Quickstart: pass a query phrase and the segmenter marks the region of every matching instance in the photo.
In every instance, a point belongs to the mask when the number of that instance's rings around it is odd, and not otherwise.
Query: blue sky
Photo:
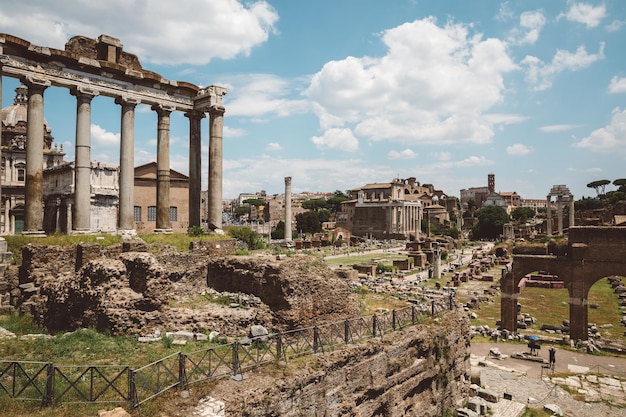
[[[293,192],[347,190],[369,183],[412,177],[458,197],[461,188],[486,186],[488,173],[495,173],[497,191],[515,191],[524,198],[545,198],[553,184],[566,184],[577,199],[596,193],[585,185],[594,180],[626,178],[626,3],[622,0],[589,1],[393,0],[242,1],[232,0],[108,0],[104,2],[69,0],[26,0],[6,2],[0,10],[0,32],[12,34],[38,45],[62,49],[70,36],[106,34],[120,39],[125,51],[137,54],[143,66],[167,78],[202,85],[226,85],[224,131],[224,198],[235,198],[239,193],[265,190],[270,194],[284,192],[284,176],[292,176]],[[92,103],[92,160],[119,163],[120,108],[109,97],[96,97]],[[57,143],[62,143],[70,161],[74,159],[75,99],[67,90],[51,87],[45,91],[45,115]],[[135,121],[136,165],[156,160],[156,114],[145,105],[139,105]],[[188,120],[180,113],[171,114],[171,167],[188,174]],[[18,80],[3,77],[3,106],[11,105]],[[208,122],[202,121],[204,189],[207,181]]]

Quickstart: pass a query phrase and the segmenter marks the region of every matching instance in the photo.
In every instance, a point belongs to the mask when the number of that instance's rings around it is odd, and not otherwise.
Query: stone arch
[[[587,340],[588,310],[587,301],[590,288],[601,279],[614,275],[626,276],[626,260],[623,255],[626,251],[626,228],[614,227],[574,227],[569,230],[568,247],[566,255],[514,255],[511,271],[503,271],[501,283],[502,298],[501,303],[501,319],[502,327],[513,332],[517,331],[517,298],[520,291],[519,284],[523,277],[530,272],[542,270],[558,275],[568,290],[569,300],[570,335],[573,340]]]

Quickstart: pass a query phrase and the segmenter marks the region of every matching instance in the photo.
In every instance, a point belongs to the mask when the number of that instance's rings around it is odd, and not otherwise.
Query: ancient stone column
[[[548,236],[552,236],[552,219],[551,202],[551,198],[552,197],[548,196],[546,202],[546,224],[547,228],[546,232]]]
[[[121,106],[120,170],[119,183],[119,200],[118,223],[118,233],[135,235],[134,218],[134,116],[135,108],[139,101],[125,97],[119,97],[114,101]]]
[[[569,203],[569,227],[570,229],[575,226],[575,221],[574,212],[575,208],[574,201],[574,196],[570,194],[569,197],[570,198]]]
[[[43,225],[43,172],[44,160],[43,156],[44,140],[44,90],[51,85],[50,80],[39,79],[29,76],[24,81],[28,88],[27,130],[26,153],[25,203],[25,224],[23,234],[44,236]]]
[[[225,110],[223,106],[214,105],[209,109],[210,139],[209,145],[208,182],[209,227],[213,230],[222,228],[222,182],[223,160],[223,117]]]
[[[151,108],[156,111],[158,116],[157,149],[157,181],[156,224],[155,233],[171,233],[170,210],[170,139],[169,135],[170,131],[170,115],[173,108],[160,105],[155,105]]]
[[[562,195],[558,195],[557,198],[557,224],[558,236],[562,236],[563,234],[563,210],[562,199]]]
[[[292,241],[292,209],[291,205],[292,193],[291,185],[292,177],[284,177],[285,185],[285,228],[284,237],[285,241]]]
[[[90,219],[90,206],[91,190],[90,177],[91,171],[90,148],[91,100],[99,93],[83,88],[79,87],[71,90],[71,94],[76,96],[77,102],[76,125],[75,154],[75,209],[73,213],[73,232],[82,233],[89,233],[91,230]]]
[[[8,234],[8,222],[7,224],[8,212],[5,207],[4,224],[4,228],[0,232],[4,234]],[[2,82],[3,68],[0,63],[0,111],[2,108]],[[1,187],[2,185],[2,181],[0,181],[0,201],[2,201],[2,191]],[[5,168],[5,177],[8,181],[9,170]],[[0,142],[2,137],[2,124],[0,120]],[[1,160],[1,146],[0,148],[0,162]]]
[[[197,111],[185,112],[185,116],[189,118],[190,125],[189,148],[189,227],[201,226],[201,134],[201,121],[205,116],[204,112]]]

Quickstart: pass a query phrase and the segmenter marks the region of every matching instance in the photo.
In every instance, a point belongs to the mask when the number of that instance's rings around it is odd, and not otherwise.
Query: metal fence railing
[[[428,303],[416,304],[370,316],[359,317],[291,331],[281,332],[253,338],[247,343],[236,342],[226,345],[215,346],[189,353],[176,353],[134,370],[126,366],[57,366],[47,362],[0,361],[0,396],[5,395],[15,399],[39,402],[41,406],[80,402],[89,403],[128,403],[132,409],[173,388],[187,389],[190,384],[226,376],[239,377],[242,372],[264,364],[285,361],[299,356],[330,351],[338,346],[356,342],[369,338],[380,338],[386,334],[418,323],[426,317],[436,316],[455,308],[453,297],[449,295],[432,300]]]

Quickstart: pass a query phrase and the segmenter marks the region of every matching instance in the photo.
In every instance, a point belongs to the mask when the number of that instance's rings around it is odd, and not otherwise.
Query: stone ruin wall
[[[282,372],[248,371],[242,381],[222,380],[210,388],[210,395],[225,403],[226,415],[240,415],[244,416],[261,415],[290,417],[345,416],[363,417],[440,416],[461,406],[468,399],[470,379],[470,358],[469,321],[462,311],[447,313],[440,322],[409,327],[399,332],[388,334],[381,340],[372,340],[337,348],[332,352],[316,356],[314,360],[304,362],[302,366],[288,364]]]
[[[244,380],[220,379],[211,390],[211,396],[225,402],[228,415],[336,416],[441,416],[445,411],[457,408],[468,398],[470,366],[469,320],[461,309],[429,323],[408,327],[401,331],[387,334],[381,339],[367,340],[356,344],[337,347],[299,365],[288,363],[280,373],[253,369],[246,371]],[[350,296],[346,280],[325,272],[321,265],[309,265],[301,257],[255,267],[245,256],[225,259],[217,257],[207,263],[207,284],[230,291],[256,292],[282,314],[281,320],[290,325],[301,324],[316,317],[317,313],[328,313],[327,321],[358,315],[358,306],[345,302]],[[30,245],[24,248],[23,263],[19,270],[20,291],[36,288],[37,277],[52,277],[51,273],[70,276],[89,261],[97,276],[107,257],[120,258],[128,265],[129,256],[140,256],[144,246],[120,245],[103,251],[97,244],[84,244],[71,248]],[[344,282],[330,297],[320,290],[323,286],[332,285],[332,279]],[[306,272],[321,276],[318,282],[292,279],[305,272],[303,268],[312,268]],[[185,257],[172,254],[170,262],[186,263]],[[344,305],[335,315],[329,313],[334,306]],[[270,295],[271,291],[280,289],[281,296]],[[298,288],[298,281],[306,281],[306,287]],[[158,267],[166,274],[173,274],[166,268]],[[286,275],[285,282],[279,282],[281,274]]]

